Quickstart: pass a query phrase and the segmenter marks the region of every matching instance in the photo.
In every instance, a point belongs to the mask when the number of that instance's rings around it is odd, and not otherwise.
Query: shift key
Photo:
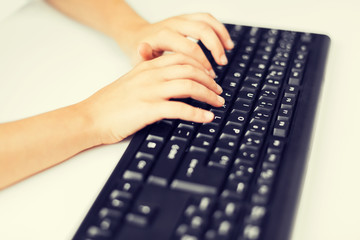
[[[172,180],[171,188],[189,192],[192,192],[202,194],[209,194],[213,195],[218,193],[219,189],[223,182],[225,178],[225,169],[211,168],[205,165],[205,159],[206,155],[200,151],[189,151],[184,160],[173,181]]]

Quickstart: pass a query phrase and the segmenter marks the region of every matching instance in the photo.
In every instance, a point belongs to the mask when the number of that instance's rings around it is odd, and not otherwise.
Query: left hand
[[[215,19],[212,15],[205,13],[196,13],[194,14],[187,14],[169,18],[153,24],[145,23],[135,29],[131,35],[132,40],[130,48],[132,49],[131,57],[134,63],[155,58],[161,55],[166,51],[179,52],[193,58],[203,65],[205,69],[213,73],[211,65],[203,52],[197,43],[187,38],[190,37],[197,40],[201,40],[208,50],[210,50],[217,64],[222,65],[227,65],[227,60],[224,49],[233,49],[233,43],[227,30],[222,23]]]

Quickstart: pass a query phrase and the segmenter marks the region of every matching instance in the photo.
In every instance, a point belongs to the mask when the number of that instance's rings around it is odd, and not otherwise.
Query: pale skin
[[[189,97],[220,108],[225,101],[220,95],[222,90],[213,79],[214,73],[209,62],[197,44],[189,40],[187,36],[202,40],[204,44],[211,52],[216,62],[222,65],[228,63],[223,50],[234,47],[224,26],[209,14],[191,14],[170,18],[157,23],[150,24],[138,15],[122,0],[48,0],[49,3],[67,15],[113,38],[136,65],[131,71],[86,99],[73,105],[17,121],[0,124],[0,189],[5,188],[32,175],[62,162],[82,151],[98,145],[116,143],[131,135],[147,125],[162,119],[180,119],[197,122],[211,122],[214,116],[211,112],[176,101],[168,101],[172,99]],[[162,56],[165,50],[173,53]]]

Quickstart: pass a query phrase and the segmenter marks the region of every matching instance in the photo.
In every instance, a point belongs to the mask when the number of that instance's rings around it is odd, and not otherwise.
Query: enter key
[[[211,194],[209,195],[217,194],[225,178],[225,169],[217,168],[211,168],[207,166],[206,159],[207,153],[200,148],[192,147],[186,156],[171,185],[171,188],[180,190],[202,194]]]

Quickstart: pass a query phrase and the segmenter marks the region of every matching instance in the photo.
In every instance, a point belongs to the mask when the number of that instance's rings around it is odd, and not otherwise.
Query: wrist
[[[137,49],[140,43],[141,36],[139,36],[140,31],[150,24],[147,22],[140,22],[140,21],[136,23],[132,23],[132,24],[121,29],[119,28],[115,28],[117,29],[113,31],[112,37],[117,43],[125,54],[132,59],[136,57],[138,49]]]
[[[108,35],[113,38],[124,52],[132,59],[137,53],[137,48],[139,44],[139,33],[147,26],[151,24],[139,15],[124,1],[119,1],[115,8],[110,16],[108,28]]]
[[[82,145],[83,150],[89,148],[103,144],[102,143],[99,130],[96,124],[96,120],[92,115],[90,110],[85,101],[69,106],[70,115],[72,116],[73,122],[76,129],[77,135],[78,136],[74,139],[78,139],[84,143],[83,147]]]

